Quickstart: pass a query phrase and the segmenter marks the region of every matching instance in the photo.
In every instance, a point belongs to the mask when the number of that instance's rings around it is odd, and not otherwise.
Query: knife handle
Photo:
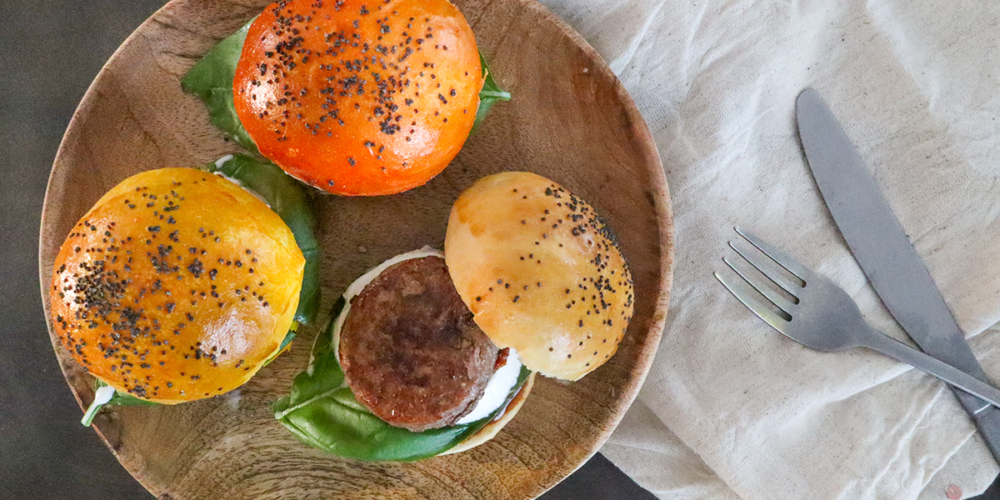
[[[866,335],[862,340],[862,345],[910,365],[936,377],[960,389],[976,396],[1000,408],[1000,389],[978,379],[956,368],[877,331],[873,331],[871,335]]]

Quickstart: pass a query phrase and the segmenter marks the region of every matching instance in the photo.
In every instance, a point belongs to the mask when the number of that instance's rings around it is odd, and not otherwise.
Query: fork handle
[[[875,331],[876,335],[869,335],[862,341],[863,345],[930,374],[954,386],[978,397],[996,406],[1000,406],[1000,390],[995,387],[960,370],[892,338],[880,332]]]

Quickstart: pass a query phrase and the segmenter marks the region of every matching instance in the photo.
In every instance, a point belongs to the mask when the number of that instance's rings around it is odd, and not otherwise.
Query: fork
[[[723,257],[725,264],[768,301],[761,300],[751,292],[718,273],[712,273],[735,297],[756,315],[782,334],[808,347],[825,352],[835,352],[857,347],[867,347],[917,368],[996,406],[1000,406],[1000,390],[947,364],[890,337],[871,327],[864,319],[859,308],[846,292],[828,279],[804,267],[787,255],[740,227],[735,227],[735,231],[758,250],[798,280],[787,279],[762,257],[753,257],[729,241],[729,245],[743,259],[775,285],[790,295],[790,299],[775,291],[763,280],[741,270],[728,259]]]

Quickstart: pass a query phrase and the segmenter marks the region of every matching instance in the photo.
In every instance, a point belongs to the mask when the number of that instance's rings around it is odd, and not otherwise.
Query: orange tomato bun
[[[460,11],[447,0],[286,0],[269,5],[249,28],[234,80],[234,104],[240,120],[262,154],[293,176],[313,186],[341,195],[383,195],[401,192],[422,185],[443,170],[461,148],[473,126],[483,82],[481,65],[473,32]]]
[[[218,395],[245,384],[278,350],[292,323],[298,303],[305,261],[290,229],[266,204],[227,179],[194,169],[168,168],[136,174],[110,190],[74,227],[58,252],[49,291],[52,326],[69,353],[90,373],[118,390],[149,401],[172,404]]]

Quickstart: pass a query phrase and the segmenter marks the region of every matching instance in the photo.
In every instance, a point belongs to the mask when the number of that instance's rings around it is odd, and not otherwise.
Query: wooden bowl
[[[493,441],[467,452],[407,464],[358,462],[327,455],[298,441],[274,419],[269,404],[288,392],[293,377],[306,366],[314,329],[304,330],[289,352],[259,372],[239,393],[176,406],[115,408],[102,412],[93,425],[124,467],[158,499],[290,499],[294,498],[401,499],[522,499],[536,497],[578,468],[603,444],[635,397],[654,357],[667,312],[673,256],[672,221],[666,177],[646,124],[621,84],[594,50],[570,27],[533,0],[457,0],[502,86],[514,94],[512,102],[498,104],[452,164],[427,185],[400,195],[368,198],[336,197],[317,193],[324,310],[365,270],[396,254],[428,245],[441,248],[451,205],[461,191],[483,175],[506,170],[528,170],[549,177],[593,203],[619,235],[623,251],[635,277],[635,316],[617,354],[605,365],[575,384],[540,378],[522,411]],[[200,166],[238,149],[211,126],[202,103],[181,91],[179,79],[209,49],[264,8],[267,0],[173,0],[147,20],[113,55],[85,95],[68,128],[52,170],[45,201],[40,234],[40,278],[48,317],[47,287],[58,248],[75,223],[106,190],[138,171],[171,166]],[[65,377],[82,407],[92,402],[94,381],[65,351],[49,325],[49,333]]]

